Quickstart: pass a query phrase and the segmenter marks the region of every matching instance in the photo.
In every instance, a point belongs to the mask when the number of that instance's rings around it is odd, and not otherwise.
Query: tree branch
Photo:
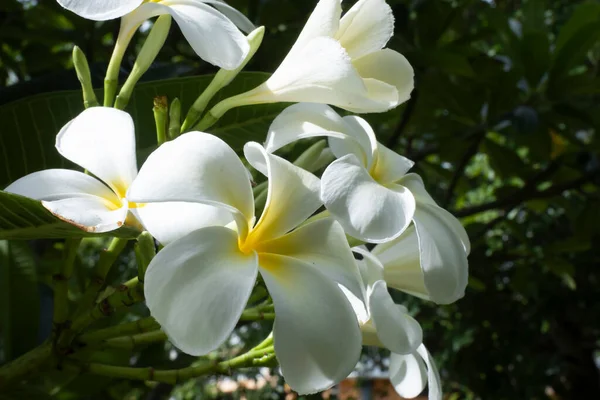
[[[406,107],[403,113],[399,123],[387,143],[387,147],[392,149],[396,146],[397,142],[403,133],[411,118],[415,108],[418,96],[418,91],[414,90],[410,98],[406,104]]]

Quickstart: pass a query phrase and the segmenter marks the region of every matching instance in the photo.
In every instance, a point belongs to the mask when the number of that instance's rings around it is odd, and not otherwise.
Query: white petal
[[[306,46],[289,54],[275,72],[264,85],[256,89],[256,94],[251,98],[258,102],[306,102],[330,104],[352,111],[363,112],[380,112],[388,110],[390,106],[389,102],[369,98],[369,92],[364,82],[352,65],[350,59],[345,51],[336,40],[326,37],[319,37],[308,42]]]
[[[17,194],[38,200],[52,201],[75,197],[83,195],[91,195],[106,199],[116,205],[121,205],[118,197],[105,185],[98,180],[81,172],[71,170],[59,169],[50,169],[33,173],[19,179],[7,187],[4,191]]]
[[[330,107],[324,104],[306,103],[298,103],[286,108],[275,118],[270,127],[265,143],[265,147],[268,152],[274,152],[284,146],[297,140],[313,137],[328,136],[334,136],[342,139],[346,138],[344,131],[347,127],[342,118]]]
[[[405,57],[399,53],[390,49],[384,49],[379,51],[372,53],[353,61],[354,66],[360,75],[365,81],[374,80],[393,87],[396,91],[396,102],[390,108],[394,107],[406,101],[410,98],[410,94],[414,88],[414,71],[412,67]],[[370,90],[375,99],[381,96],[382,100],[385,98],[391,99],[388,89],[384,86],[377,87],[373,81]],[[375,93],[380,93],[376,98]]]
[[[425,189],[422,178],[418,174],[411,173],[403,177],[398,183],[408,188],[413,194],[418,203],[425,203],[435,205],[437,206],[437,204]],[[458,219],[451,214],[447,212],[445,213],[439,213],[438,217],[443,218],[447,224],[451,227],[455,234],[459,236],[467,254],[470,254],[470,241],[466,231]]]
[[[131,186],[127,196],[129,200],[139,203],[177,201],[195,202],[225,207],[236,214],[240,229],[245,229],[254,216],[254,205],[251,185],[245,168],[236,153],[222,140],[212,135],[200,132],[190,132],[162,145],[150,155],[140,170],[139,175]]]
[[[103,21],[118,18],[132,11],[140,5],[144,0],[57,0],[61,6],[78,15],[84,18],[97,21]]]
[[[233,218],[231,212],[223,208],[196,203],[174,202],[166,202],[164,203],[147,203],[142,206],[132,210],[138,219],[144,226],[161,244],[166,245],[198,229],[210,226],[225,226],[233,222]]]
[[[377,245],[372,251],[372,255],[375,256],[384,267],[384,279],[389,286],[415,296],[425,299],[430,300],[428,291],[425,284],[423,271],[420,262],[420,258],[419,245],[415,227],[411,224],[401,236],[394,240]]]
[[[339,158],[349,154],[353,154],[360,159],[362,163],[367,169],[371,167],[377,146],[377,142],[375,134],[370,125],[363,118],[356,116],[347,116],[343,118],[346,128],[343,132],[354,140],[339,140],[333,137],[329,138],[329,146],[334,155]]]
[[[315,212],[322,204],[319,197],[320,182],[318,178],[306,171],[277,156],[269,153],[260,145],[254,142],[250,142],[245,145],[244,150],[245,157],[252,166],[268,178],[268,194],[264,210],[259,220],[251,232],[252,237],[257,241],[265,241],[277,238],[295,228]]]
[[[394,18],[390,6],[383,0],[360,0],[347,12],[341,20],[339,30],[335,36],[347,50],[351,58],[355,59],[383,48],[392,36],[394,31]]]
[[[239,251],[237,234],[231,230],[221,227],[208,227],[196,231],[166,246],[151,262],[146,273],[144,287],[146,302],[152,316],[158,321],[173,343],[185,353],[193,355],[205,355],[222,344],[233,330],[246,304],[254,285],[257,273],[257,258],[255,253],[245,255]]]
[[[168,4],[152,3],[146,3],[141,6],[131,15],[127,16],[127,21],[123,21],[122,29],[128,31],[138,26],[142,22],[152,17],[167,13],[173,16],[189,44],[199,57],[212,64],[230,71],[238,67],[245,60],[250,48],[247,38],[242,34],[235,24],[219,11],[199,1],[191,0],[171,0]]]
[[[410,223],[415,209],[415,203],[412,194],[407,190],[400,187],[394,190],[389,189],[375,182],[354,155],[348,155],[332,163],[324,172],[322,178],[321,197],[326,207],[331,213],[342,225],[348,234],[359,239],[375,243],[388,241],[400,235]]]
[[[276,315],[274,326],[274,345],[284,378],[291,388],[300,394],[314,393],[330,387],[348,376],[355,366],[359,358],[361,347],[361,335],[357,319],[349,303],[337,285],[316,269],[308,266],[289,257],[261,254],[260,259],[261,272],[274,303]]]
[[[359,324],[361,327],[361,332],[363,332],[363,344],[366,344],[364,340],[364,329],[363,331],[364,324],[367,324],[370,318],[367,310],[364,301],[360,299],[344,286],[338,285],[348,300],[352,307],[357,317]],[[376,335],[374,331],[372,332]]]
[[[59,218],[76,226],[85,231],[99,233],[108,232],[117,229],[123,225],[127,216],[128,210],[128,205],[126,201],[123,201],[124,205],[116,209],[115,204],[111,203],[100,197],[89,195],[78,195],[77,197],[69,198],[53,201],[42,201],[42,205]]]
[[[427,369],[421,356],[415,351],[413,354],[404,355],[392,353],[390,356],[390,381],[399,395],[407,399],[411,399],[416,397],[423,392],[427,383]]]
[[[433,358],[423,344],[417,350],[418,354],[422,357],[425,362],[427,366],[428,373],[428,400],[442,400],[443,395],[441,385],[441,379],[437,367]]]
[[[107,184],[122,198],[137,173],[137,167],[135,147],[135,134],[133,121],[128,113],[113,108],[103,107],[93,107],[85,110],[62,128],[56,138],[56,147],[60,154],[69,160],[88,170]]]
[[[421,266],[423,270],[425,283],[431,300],[439,304],[449,304],[463,297],[468,281],[468,265],[467,256],[459,236],[457,236],[451,226],[447,222],[447,216],[442,216],[448,212],[437,206],[426,204],[419,204],[414,215],[414,221],[419,242]]]
[[[378,183],[387,184],[396,182],[401,178],[414,166],[414,162],[396,153],[380,143],[377,143],[377,160],[371,172],[371,174]]]
[[[422,330],[417,321],[407,314],[405,307],[398,307],[393,301],[388,292],[387,287],[384,281],[380,280],[375,283],[370,291],[368,304],[371,317],[379,338],[382,344],[394,353],[403,354],[408,354],[413,352],[422,342]]]
[[[269,253],[292,257],[314,267],[334,281],[343,285],[363,302],[365,297],[360,275],[342,227],[330,217],[312,222],[301,227],[282,237],[266,242],[261,243],[255,250],[259,253]]]
[[[342,10],[340,0],[320,0],[311,14],[293,47],[290,53],[298,51],[309,43],[313,39],[319,37],[333,37],[338,30]]]
[[[252,32],[256,28],[254,24],[242,13],[236,9],[230,6],[222,0],[201,0],[205,3],[212,5],[235,24],[238,28],[247,33]]]

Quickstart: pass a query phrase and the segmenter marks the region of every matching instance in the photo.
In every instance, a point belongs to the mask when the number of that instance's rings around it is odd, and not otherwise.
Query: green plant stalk
[[[248,310],[243,312],[240,318],[240,321],[253,321],[270,320],[274,320],[275,318],[275,313],[270,312],[252,311]]]
[[[114,326],[90,332],[85,333],[78,337],[78,341],[87,345],[113,338],[123,336],[132,335],[149,332],[160,329],[160,325],[153,317],[147,317],[135,321]]]
[[[169,140],[173,140],[179,136],[181,129],[181,104],[179,98],[174,98],[169,108],[169,125],[168,132]]]
[[[81,298],[79,307],[76,310],[74,314],[75,318],[85,312],[86,309],[93,305],[100,291],[104,285],[106,277],[110,269],[116,261],[118,257],[127,245],[129,239],[117,238],[113,238],[107,249],[104,249],[101,253],[98,261],[94,269],[91,281],[88,287]]]
[[[113,104],[115,96],[117,91],[119,71],[125,51],[131,39],[131,36],[127,37],[122,37],[120,32],[111,56],[104,81],[104,94],[103,107],[111,107]]]
[[[327,145],[327,140],[319,140],[303,152],[293,163],[295,165],[310,172],[314,172],[316,170],[314,167]]]
[[[229,360],[217,363],[213,362],[209,362],[202,365],[173,370],[156,370],[153,368],[137,368],[113,366],[95,363],[83,363],[67,362],[72,366],[83,372],[104,376],[116,378],[122,378],[136,380],[164,382],[162,383],[176,384],[189,379],[213,373],[228,373],[234,369],[254,366],[257,359],[261,361],[274,353],[274,348],[271,346],[263,349],[253,350]]]
[[[247,38],[250,45],[249,53],[239,67],[233,70],[219,70],[207,87],[195,101],[188,112],[181,128],[181,133],[185,132],[197,122],[206,108],[210,101],[218,91],[230,84],[233,80],[252,58],[260,46],[263,38],[265,29],[261,26],[249,34]]]
[[[110,316],[124,308],[130,307],[144,300],[143,285],[139,283],[137,277],[117,287],[116,291],[91,308],[84,312],[73,320],[71,326],[64,330],[58,339],[56,347],[59,354],[63,354],[67,353],[75,337],[94,322],[100,319]]]
[[[49,360],[52,355],[52,345],[51,341],[47,341],[36,347],[15,360],[7,364],[0,367],[0,388],[25,377],[33,371]]]
[[[159,96],[154,98],[154,104],[153,111],[155,122],[157,138],[158,147],[167,141],[168,111],[168,104],[166,96]]]
[[[145,231],[137,237],[137,242],[134,247],[138,269],[138,279],[140,283],[144,282],[145,273],[150,263],[156,254],[156,251],[154,243],[154,239],[149,232]]]
[[[150,67],[152,63],[155,59],[158,53],[163,46],[168,35],[172,18],[169,14],[159,16],[147,37],[134,64],[132,70],[120,91],[115,101],[114,107],[123,110],[128,104],[136,84],[143,75]]]
[[[271,332],[264,340],[252,349],[253,350],[259,350],[273,345],[273,333]]]
[[[92,86],[91,76],[88,62],[86,57],[82,50],[78,46],[74,46],[72,56],[73,62],[76,72],[77,77],[82,87],[84,108],[98,106],[99,104]]]
[[[100,343],[104,347],[131,350],[139,346],[143,346],[168,340],[167,334],[159,330],[133,335],[112,338]]]
[[[268,293],[265,287],[261,286],[257,286],[248,300],[247,304],[252,304],[257,302],[263,299],[268,296]]]
[[[54,286],[54,300],[53,321],[55,329],[59,331],[68,320],[69,312],[68,291],[69,281],[73,272],[75,262],[77,255],[77,251],[82,239],[78,238],[79,239],[66,239],[64,251],[64,260],[58,273],[53,276]]]

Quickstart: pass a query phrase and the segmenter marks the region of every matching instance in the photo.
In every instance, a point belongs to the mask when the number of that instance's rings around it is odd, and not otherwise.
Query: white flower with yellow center
[[[391,8],[384,0],[360,0],[341,18],[341,0],[320,0],[292,48],[279,67],[263,85],[240,97],[239,103],[298,102],[328,103],[356,113],[382,112],[395,107],[409,99],[414,86],[414,71],[406,58],[396,51],[384,48],[394,32],[394,20]]]
[[[126,192],[137,176],[137,167],[135,143],[135,131],[133,121],[128,113],[111,108],[95,107],[86,110],[63,127],[56,137],[56,148],[62,156],[93,174],[98,179],[78,171],[63,169],[50,169],[32,173],[16,181],[7,187],[5,191],[40,200],[45,207],[56,216],[86,231],[100,233],[114,230],[123,225],[132,211],[138,218],[151,227],[159,240],[168,242],[185,231],[190,232],[200,227],[230,221],[231,217],[221,209],[200,204],[174,203],[139,204],[127,200]],[[185,210],[186,216],[172,210],[180,211]]]
[[[221,68],[231,70],[237,68],[245,59],[249,51],[248,41],[238,28],[248,33],[254,29],[253,24],[242,14],[221,0],[66,0],[57,0],[60,5],[84,18],[97,21],[103,21],[122,17],[120,31],[115,47],[115,53],[121,55],[139,26],[148,19],[159,15],[170,14],[181,28],[183,34],[194,50],[202,59]]]
[[[337,283],[347,286],[356,296],[363,297],[359,274],[341,226],[333,220],[325,219],[299,226],[321,206],[318,178],[281,158],[267,153],[258,143],[248,143],[243,151],[249,163],[268,178],[268,193],[266,205],[259,220],[255,224],[255,208],[251,185],[245,167],[232,149],[217,137],[202,132],[190,132],[162,146],[149,157],[129,191],[128,198],[138,202],[169,201],[196,202],[218,206],[232,213],[235,224],[201,228],[165,246],[152,261],[147,271],[144,288],[147,306],[175,345],[188,354],[203,355],[215,349],[224,342],[235,326],[246,305],[259,270],[273,300],[276,316],[274,327],[274,346],[286,382],[298,393],[312,393],[326,388],[346,377],[356,364],[360,353],[361,335],[353,310]]]

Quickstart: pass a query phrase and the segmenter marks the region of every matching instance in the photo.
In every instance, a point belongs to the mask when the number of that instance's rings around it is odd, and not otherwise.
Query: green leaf
[[[0,191],[0,208],[2,211],[0,214],[0,239],[31,239],[54,238],[82,237],[91,236],[114,236],[130,238],[136,238],[139,232],[129,227],[123,227],[115,231],[100,234],[88,233],[79,228],[56,217],[43,207],[40,201],[9,193]]]
[[[34,255],[26,242],[15,242],[3,240],[0,243],[0,334],[1,344],[0,361],[6,362],[16,358],[32,348],[38,343],[38,338],[40,303]]]
[[[564,25],[561,29],[556,40],[556,53],[560,52],[577,33],[580,30],[588,25],[598,24],[600,21],[600,4],[596,1],[589,1],[581,4],[573,13],[571,17]]]
[[[5,187],[16,179],[33,172],[51,168],[72,168],[73,164],[61,157],[54,148],[55,136],[64,125],[83,110],[81,91],[64,91],[33,96],[0,106],[0,117],[3,133],[0,137],[0,188]],[[197,97],[212,79],[212,75],[196,76],[144,83],[137,85],[127,109],[135,121],[138,153],[144,158],[156,147],[156,139],[154,121],[152,110],[154,96],[167,96],[170,101],[177,96],[182,104],[182,110],[186,111]],[[252,140],[263,141],[270,123],[286,105],[274,104],[238,108],[227,113],[210,131],[224,140],[236,150],[240,150],[246,142]],[[252,89],[265,81],[269,75],[265,73],[242,72],[229,86],[215,96],[213,103],[227,97]]]

